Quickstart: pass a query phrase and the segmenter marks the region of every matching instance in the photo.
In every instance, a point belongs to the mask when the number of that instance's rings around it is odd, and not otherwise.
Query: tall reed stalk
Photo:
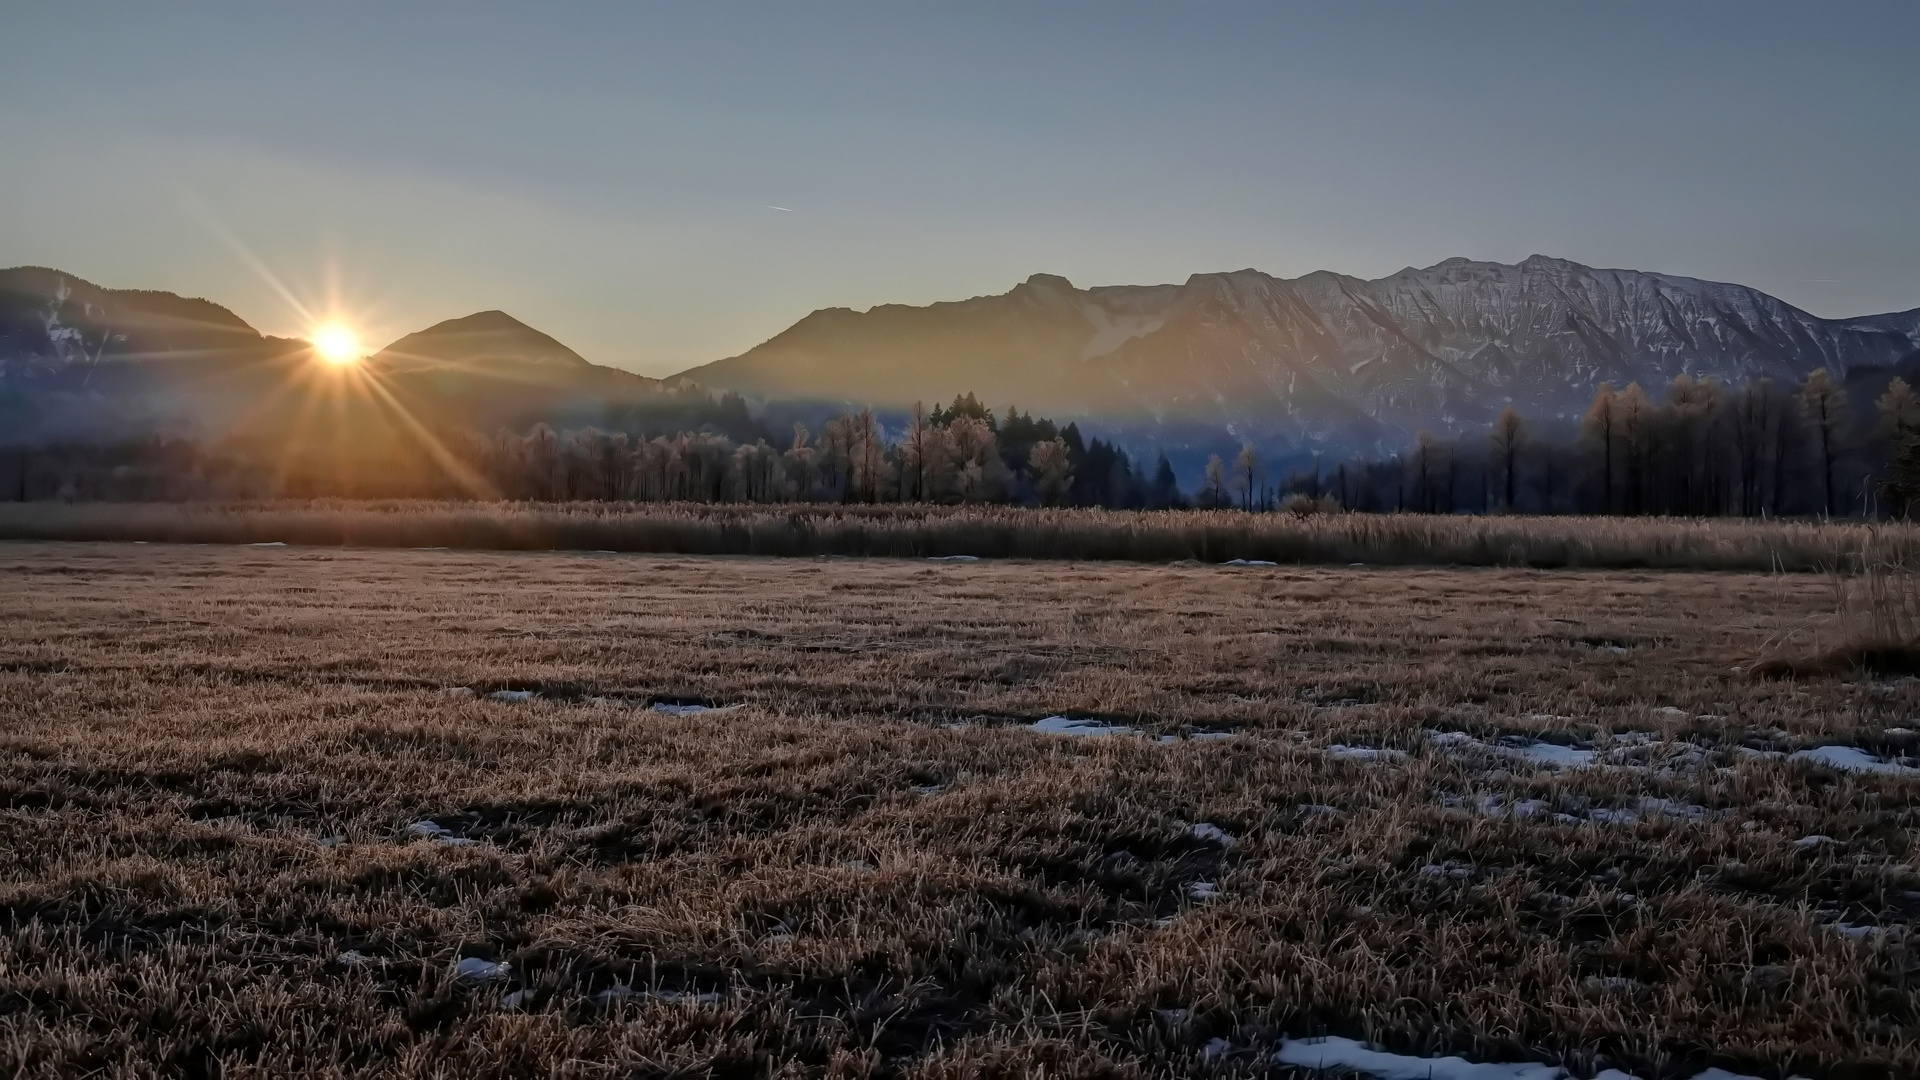
[[[1430,565],[1815,572],[1869,549],[1891,563],[1920,565],[1920,527],[1907,524],[1706,519],[1332,514],[1247,514],[1236,511],[1127,511],[990,507],[589,503],[321,502],[222,504],[0,503],[0,539],[236,543],[525,550],[570,549],[669,554],[908,557],[963,555],[996,558],[1218,563],[1238,559],[1294,564]]]

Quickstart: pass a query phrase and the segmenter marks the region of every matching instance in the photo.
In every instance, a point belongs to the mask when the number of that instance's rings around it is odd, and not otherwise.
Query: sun
[[[355,332],[342,324],[334,323],[320,327],[310,335],[310,340],[317,356],[326,363],[342,367],[358,363],[363,355],[360,340]]]

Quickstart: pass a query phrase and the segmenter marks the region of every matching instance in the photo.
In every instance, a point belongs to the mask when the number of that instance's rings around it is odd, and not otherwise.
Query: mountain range
[[[1483,424],[1509,403],[1534,420],[1578,417],[1599,382],[1638,383],[1656,393],[1676,375],[1713,376],[1734,384],[1760,375],[1795,384],[1817,367],[1836,372],[1868,402],[1893,374],[1920,370],[1920,311],[1824,320],[1749,287],[1534,257],[1513,265],[1456,259],[1370,281],[1322,271],[1287,280],[1253,270],[1195,275],[1179,284],[1077,288],[1063,278],[1039,273],[1006,293],[932,305],[818,310],[750,351],[658,380],[590,363],[556,340],[499,311],[480,312],[404,336],[365,361],[385,396],[424,423],[480,430],[548,423],[712,423],[711,391],[738,391],[771,417],[867,404],[889,412],[966,393],[1125,436],[1129,442],[1182,444],[1249,437],[1264,444],[1370,450],[1402,443],[1420,428],[1442,431]],[[160,292],[104,288],[54,269],[0,269],[0,443],[82,439],[155,430],[228,431],[244,424],[269,429],[291,422],[295,398],[283,389],[313,370],[307,342],[263,335],[217,303]]]
[[[1456,259],[1370,281],[1324,271],[1284,280],[1254,270],[1194,275],[1182,284],[1080,288],[1057,276],[1038,274],[1004,294],[920,307],[820,310],[746,353],[689,370],[675,377],[771,400],[822,399],[899,407],[970,391],[1046,414],[1103,418],[1109,425],[1149,435],[1156,428],[1225,429],[1238,435],[1308,444],[1363,446],[1399,442],[1415,431],[1483,424],[1509,403],[1533,418],[1577,417],[1600,382],[1638,383],[1657,395],[1675,375],[1714,376],[1735,384],[1760,375],[1795,384],[1821,366],[1865,385],[1920,365],[1920,310],[1850,319],[1824,320],[1751,288],[1639,271],[1599,269],[1536,255],[1516,265]]]
[[[0,271],[0,443],[112,439],[152,432],[248,434],[284,430],[312,398],[287,389],[318,377],[308,341],[262,335],[232,312],[210,301],[151,291],[108,289],[55,269],[21,267]],[[365,360],[352,376],[379,384],[375,392],[338,395],[341,409],[403,407],[412,418],[430,427],[521,427],[539,420],[597,422],[611,410],[651,406],[678,398],[657,380],[587,362],[563,344],[497,310],[446,321],[404,337]]]

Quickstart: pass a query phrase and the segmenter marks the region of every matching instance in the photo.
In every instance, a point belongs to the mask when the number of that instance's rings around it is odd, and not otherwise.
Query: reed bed
[[[1768,677],[1822,677],[1858,671],[1897,676],[1920,675],[1920,563],[1906,552],[1871,541],[1832,566],[1826,575],[1832,599],[1832,615],[1789,621],[1778,628],[1764,658],[1752,667],[1752,674]]]
[[[1284,563],[1805,572],[1857,566],[1861,552],[1902,563],[1920,560],[1920,528],[1904,523],[1593,517],[1479,517],[1397,514],[1251,515],[1235,511],[1127,511],[993,507],[582,503],[324,502],[215,504],[24,503],[0,506],[0,539],[299,545],[490,550],[592,550],[660,554],[924,558],[959,555],[1017,559],[1154,562],[1256,560]]]

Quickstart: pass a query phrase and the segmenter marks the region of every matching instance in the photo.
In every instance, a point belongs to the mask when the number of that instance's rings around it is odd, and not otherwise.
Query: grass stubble
[[[1768,1076],[1910,1076],[1920,1072],[1920,879],[1912,867],[1920,779],[1843,773],[1746,752],[1845,741],[1885,756],[1911,752],[1912,681],[1752,679],[1730,669],[1768,646],[1770,629],[1832,608],[1815,575],[1183,567],[46,544],[0,545],[0,1072],[21,1076],[1265,1075],[1282,1035],[1353,1034],[1405,1051],[1626,1068],[1652,1080],[1718,1064]],[[1682,768],[1553,770],[1453,753],[1423,735],[1432,729],[1681,750]],[[1706,811],[1616,824],[1479,811],[1487,799],[1626,809],[1651,796]],[[1021,726],[1056,712],[1102,717],[1180,739],[1038,736]],[[462,957],[507,962],[510,978],[473,984],[453,975]],[[645,707],[657,701],[745,704],[736,712],[671,717]],[[1405,759],[1353,760],[1325,752],[1330,744],[1402,749]],[[540,691],[523,704],[486,699],[496,688]],[[466,844],[413,836],[426,819]],[[1216,824],[1233,844],[1194,836],[1194,823]]]

